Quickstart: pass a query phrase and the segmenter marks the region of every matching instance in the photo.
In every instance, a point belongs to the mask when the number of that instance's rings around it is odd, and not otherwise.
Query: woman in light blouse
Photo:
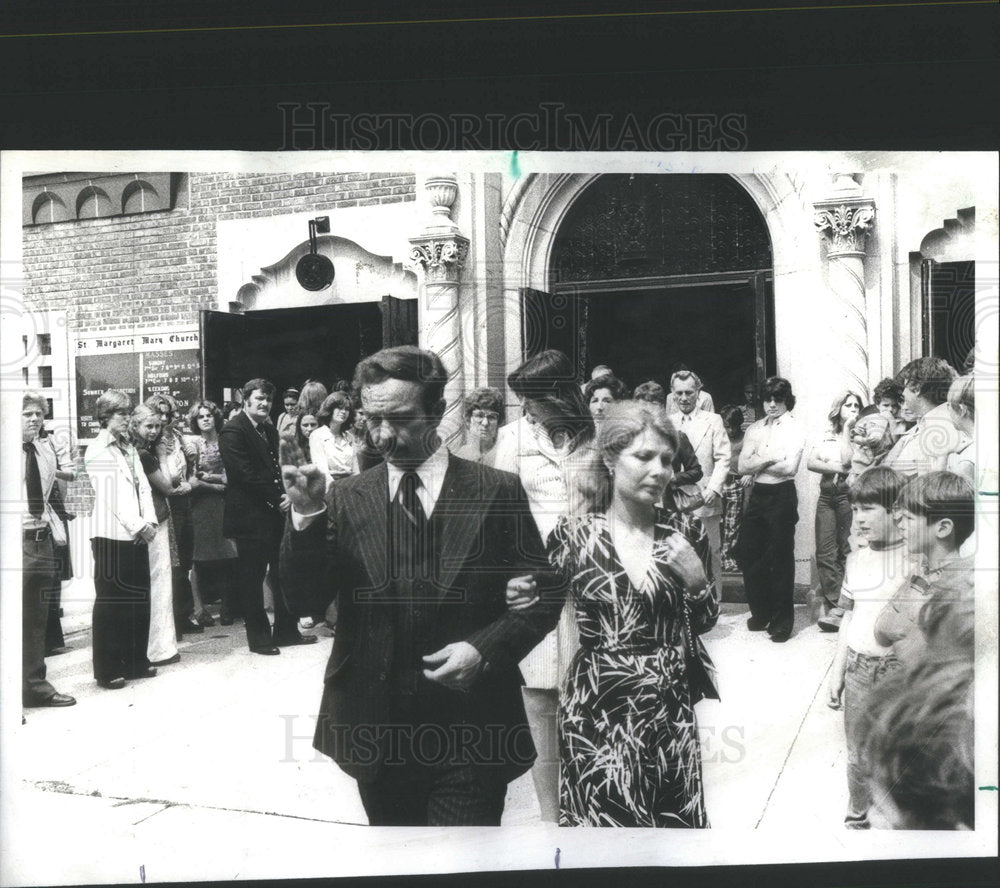
[[[131,405],[129,397],[121,391],[108,390],[97,399],[96,413],[101,429],[96,439],[87,448],[85,468],[94,489],[91,541],[94,559],[95,600],[92,621],[93,670],[95,679],[102,688],[122,689],[130,678],[151,677],[157,673],[147,657],[150,617],[150,569],[148,545],[155,537],[158,524],[149,484],[137,451],[129,440]]]
[[[319,427],[311,433],[309,440],[311,458],[325,476],[328,490],[336,480],[359,473],[354,437],[350,432],[353,418],[353,406],[350,396],[343,392],[334,392],[325,399],[317,416]]]
[[[849,538],[852,521],[852,513],[848,495],[849,486],[847,480],[852,458],[851,433],[864,406],[862,396],[850,391],[841,391],[834,399],[828,417],[828,427],[824,436],[811,450],[807,464],[808,470],[821,474],[820,493],[817,503],[815,521],[815,558],[826,612],[817,623],[823,631],[837,631],[843,611],[837,607],[847,558],[850,548]]]
[[[751,615],[746,626],[752,631],[767,630],[774,642],[786,642],[792,633],[794,617],[794,534],[798,517],[795,478],[805,445],[803,430],[790,412],[796,402],[789,380],[772,376],[764,384],[761,398],[765,416],[747,428],[737,470],[742,474],[755,476],[737,550],[737,561],[743,573],[745,591]]]

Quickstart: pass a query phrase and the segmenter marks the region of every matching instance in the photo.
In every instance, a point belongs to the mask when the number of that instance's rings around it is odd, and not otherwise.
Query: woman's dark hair
[[[720,410],[720,415],[727,430],[731,430],[742,435],[742,427],[745,417],[743,410],[739,407],[734,405],[725,405]]]
[[[467,427],[473,412],[478,409],[495,412],[498,416],[498,425],[503,425],[505,421],[505,407],[502,394],[498,389],[491,387],[481,387],[467,394],[463,401],[463,422]]]
[[[418,383],[422,388],[422,404],[429,414],[435,412],[443,400],[448,374],[441,359],[433,352],[413,346],[398,346],[382,350],[362,360],[356,367],[353,385],[359,391],[365,386],[379,383],[389,379]]]
[[[223,420],[228,421],[234,411],[242,411],[242,403],[238,401],[232,400],[230,401],[226,401],[223,408]]]
[[[519,398],[537,403],[545,417],[541,423],[550,437],[564,433],[569,439],[573,450],[593,439],[595,432],[594,422],[574,374],[573,366],[566,354],[550,348],[530,358],[508,376],[507,383]]]
[[[775,376],[767,379],[764,383],[762,388],[761,399],[764,403],[772,397],[777,401],[785,404],[788,411],[793,410],[796,402],[790,382],[784,378]]]
[[[609,390],[614,401],[621,401],[627,398],[628,394],[626,387],[618,378],[612,375],[605,375],[590,380],[586,385],[583,393],[585,401],[588,405],[595,392],[601,389],[605,389]]]
[[[298,389],[292,388],[288,388],[283,392],[282,397],[282,402],[286,399],[291,398],[298,399],[300,393]]]
[[[342,433],[353,425],[355,407],[350,395],[342,391],[333,391],[323,402],[319,410],[315,415],[321,426],[328,426],[332,418],[333,411],[337,409],[343,409],[348,411],[348,417],[341,429]]]
[[[194,403],[188,413],[187,420],[189,429],[192,434],[200,436],[202,434],[198,426],[198,415],[201,409],[207,409],[212,416],[216,432],[221,431],[225,421],[222,413],[214,402],[210,400],[201,400]]]

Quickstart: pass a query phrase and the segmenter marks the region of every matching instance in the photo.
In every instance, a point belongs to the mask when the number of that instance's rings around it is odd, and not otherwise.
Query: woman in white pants
[[[170,482],[161,470],[157,448],[162,435],[162,419],[157,411],[145,405],[139,405],[132,414],[131,421],[132,438],[151,489],[157,523],[156,534],[148,544],[150,579],[150,627],[147,655],[152,665],[157,666],[178,662],[181,656],[177,650],[173,612],[171,560],[168,533],[168,518],[171,511],[166,497],[174,490]]]

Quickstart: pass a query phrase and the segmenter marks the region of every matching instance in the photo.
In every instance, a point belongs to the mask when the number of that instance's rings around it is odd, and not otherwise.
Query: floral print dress
[[[561,769],[560,784],[560,826],[680,827],[701,828],[709,826],[703,797],[700,744],[685,665],[680,585],[665,564],[667,538],[676,532],[684,535],[702,560],[710,583],[702,596],[688,600],[692,631],[700,635],[716,623],[719,610],[706,533],[697,517],[658,511],[651,565],[639,589],[632,584],[615,551],[607,516],[599,513],[560,520],[549,541],[549,560],[568,577],[582,645],[570,665],[560,702],[558,718]]]

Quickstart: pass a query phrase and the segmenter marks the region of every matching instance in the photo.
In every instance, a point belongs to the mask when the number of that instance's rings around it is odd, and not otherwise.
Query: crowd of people
[[[436,354],[400,346],[368,357],[331,391],[313,379],[282,393],[283,412],[272,421],[273,383],[252,378],[233,404],[197,401],[185,417],[165,393],[134,407],[123,392],[107,391],[97,401],[100,434],[87,448],[85,470],[94,491],[91,540],[94,557],[93,665],[99,686],[114,690],[180,660],[176,640],[214,622],[206,606],[218,601],[223,625],[242,618],[250,651],[264,656],[318,640],[305,632],[324,620],[335,632],[314,744],[355,777],[371,824],[500,824],[506,783],[531,768],[543,818],[567,825],[707,827],[695,703],[717,695],[714,666],[701,637],[717,622],[723,573],[740,573],[749,610],[747,628],[785,644],[794,631],[796,477],[808,444],[790,381],[777,376],[744,388],[744,403],[716,407],[695,371],[680,366],[667,383],[640,381],[632,392],[603,365],[581,384],[567,355],[550,349],[528,359],[506,378],[521,410],[508,424],[503,392],[485,387],[464,394],[464,439],[446,447],[439,435],[447,373]],[[825,629],[840,632],[829,687],[829,706],[844,709],[848,754],[849,828],[972,828],[972,656],[975,433],[974,383],[939,358],[920,358],[877,386],[871,406],[858,391],[835,396],[824,435],[808,448],[807,467],[821,477],[815,517],[815,554]],[[43,592],[55,585],[51,547],[65,541],[65,510],[58,504],[56,455],[39,436],[45,401],[31,391],[24,396],[24,704],[71,706],[45,679]],[[441,729],[443,754],[430,762],[418,737],[428,725]],[[265,608],[265,582],[273,595],[273,626]]]

